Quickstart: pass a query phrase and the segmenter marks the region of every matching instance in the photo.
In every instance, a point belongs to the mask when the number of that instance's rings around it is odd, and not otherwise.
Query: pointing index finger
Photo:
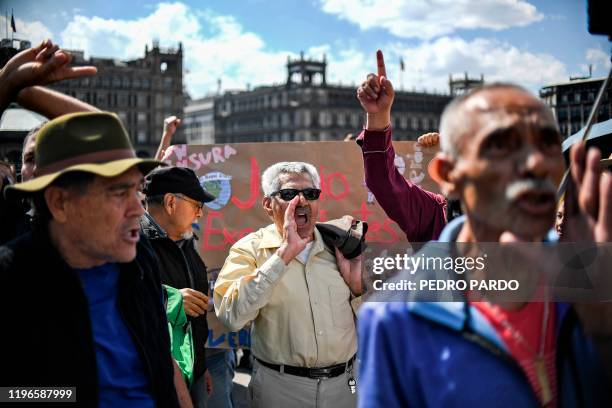
[[[377,58],[378,75],[379,77],[383,76],[386,77],[386,71],[383,54],[381,50],[377,50],[376,56]]]

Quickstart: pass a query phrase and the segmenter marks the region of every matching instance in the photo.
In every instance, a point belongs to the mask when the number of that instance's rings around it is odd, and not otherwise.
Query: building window
[[[429,128],[429,122],[427,118],[422,118],[422,129],[424,130],[428,130]]]
[[[144,94],[138,94],[136,97],[136,101],[137,107],[142,108],[147,107],[147,96]]]
[[[393,126],[395,129],[399,129],[400,127],[400,121],[399,117],[396,116],[391,118]]]
[[[95,105],[98,107],[106,107],[106,99],[107,99],[105,94],[98,93],[96,96],[96,100]]]
[[[418,128],[418,118],[416,117],[412,117],[411,120],[411,127],[413,130],[417,130]]]
[[[581,101],[581,95],[580,93],[576,93],[574,99],[575,102],[578,103]]]
[[[169,77],[165,77],[164,79],[163,77],[163,85],[164,89],[171,89],[173,86],[173,78]]]
[[[143,130],[138,130],[137,135],[137,142],[142,144],[145,143],[146,143],[146,132]]]
[[[118,111],[118,115],[120,119],[124,124],[124,126],[127,122],[127,113],[124,111]]]
[[[319,125],[322,127],[329,127],[331,124],[331,115],[329,112],[325,111],[321,111],[319,114]]]
[[[126,107],[128,104],[128,98],[126,94],[119,94],[118,97],[118,106],[122,107]]]
[[[145,123],[147,120],[147,114],[143,112],[138,112],[137,116],[137,120],[139,124]]]

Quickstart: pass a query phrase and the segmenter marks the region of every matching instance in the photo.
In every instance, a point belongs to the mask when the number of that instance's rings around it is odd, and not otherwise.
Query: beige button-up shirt
[[[357,347],[355,317],[350,301],[350,291],[339,272],[335,257],[325,245],[319,232],[315,228],[315,238],[307,262],[303,263],[296,257],[286,266],[276,252],[281,244],[282,238],[273,224],[246,236],[233,245],[215,284],[214,291],[215,312],[220,321],[233,330],[238,330],[252,320],[252,351],[257,358],[270,363],[306,367],[323,367],[346,362],[355,354]]]

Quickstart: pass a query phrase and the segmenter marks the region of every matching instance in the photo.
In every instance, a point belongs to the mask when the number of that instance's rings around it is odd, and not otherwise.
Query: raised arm
[[[44,85],[63,80],[96,74],[97,70],[94,66],[71,67],[72,55],[55,45],[48,39],[37,46],[23,51],[12,57],[0,71],[0,112],[5,110],[11,101],[15,101],[20,91],[25,88],[37,85]]]
[[[17,101],[22,107],[41,114],[50,119],[66,114],[76,112],[92,112],[99,111],[99,109],[87,103],[75,98],[57,91],[52,90],[41,86],[32,86],[21,90],[17,95]]]
[[[164,120],[162,136],[160,142],[158,149],[154,158],[157,160],[162,160],[167,150],[170,145],[171,140],[182,120],[174,116],[170,116]]]
[[[391,143],[391,109],[394,98],[393,86],[387,78],[383,54],[379,49],[377,53],[377,74],[370,73],[357,91],[357,97],[367,115],[366,127],[356,141],[361,146],[363,154],[366,185],[374,195],[385,212],[404,232],[409,242],[425,242],[437,238],[445,223],[445,199],[440,195],[424,190],[404,178],[394,165],[395,152]]]

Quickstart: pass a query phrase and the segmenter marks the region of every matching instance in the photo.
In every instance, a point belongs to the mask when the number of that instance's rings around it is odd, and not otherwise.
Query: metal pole
[[[612,68],[611,68],[600,89],[597,97],[594,103],[590,112],[584,132],[581,139],[581,142],[586,144],[587,139],[593,124],[597,116],[601,102],[602,102],[603,96],[609,85],[612,77]],[[569,180],[570,169],[569,165],[565,172],[559,187],[556,197],[558,204],[563,197]]]

